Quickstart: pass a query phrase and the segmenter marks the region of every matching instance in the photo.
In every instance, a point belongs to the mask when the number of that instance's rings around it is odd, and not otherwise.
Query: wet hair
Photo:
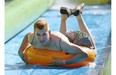
[[[43,18],[39,19],[39,20],[35,22],[34,27],[34,31],[37,27],[39,30],[43,30],[41,29],[46,28],[47,31],[49,31],[49,26],[47,21]]]

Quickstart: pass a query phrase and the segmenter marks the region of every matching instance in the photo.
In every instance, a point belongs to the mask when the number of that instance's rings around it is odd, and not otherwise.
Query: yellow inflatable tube
[[[35,48],[32,46],[28,47],[25,51],[24,54],[26,58],[24,59],[28,62],[26,63],[33,64],[37,64],[45,66],[47,66],[49,62],[50,62],[54,61],[53,57],[57,57],[63,59],[61,60],[65,60],[73,57],[75,55],[71,54],[66,54],[66,52],[64,51],[60,52],[58,51],[54,51],[43,49],[39,49]],[[85,47],[82,47],[86,49],[88,54],[88,58],[85,59],[77,63],[72,64],[68,64],[68,65],[62,67],[71,67],[84,66],[88,65],[89,62],[93,62],[95,58],[95,53],[91,50]]]

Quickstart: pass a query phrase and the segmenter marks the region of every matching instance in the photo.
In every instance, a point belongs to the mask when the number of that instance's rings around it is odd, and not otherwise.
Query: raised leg
[[[95,50],[96,50],[96,47],[95,42],[91,33],[84,20],[82,16],[82,9],[84,5],[84,3],[81,4],[75,8],[74,8],[72,12],[75,17],[76,15],[77,21],[78,21],[80,30],[87,33],[90,37],[90,40],[93,46],[92,48]],[[96,52],[97,54],[97,51]]]
[[[61,15],[61,19],[60,28],[60,32],[65,35],[66,35],[67,29],[66,25],[66,21],[68,17],[66,14],[62,14],[64,15]]]
[[[61,18],[60,30],[61,34],[62,32],[65,36],[67,31],[66,22],[67,18],[71,15],[71,9],[69,9],[65,7],[62,7],[60,8]]]

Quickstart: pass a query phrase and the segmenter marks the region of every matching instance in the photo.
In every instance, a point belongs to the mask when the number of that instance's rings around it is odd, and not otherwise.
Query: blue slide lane
[[[98,75],[101,69],[103,64],[106,60],[107,56],[110,54],[111,50],[111,16],[111,9],[105,8],[107,7],[100,5],[102,6],[97,6],[97,8],[95,10],[93,9],[92,10],[84,8],[83,15],[83,17],[89,28],[93,35],[97,46],[98,52],[95,62],[96,64],[96,68],[91,68],[87,66],[79,67],[71,69],[65,69],[53,67],[49,67],[37,65],[25,65],[23,61],[20,58],[17,53],[23,38],[27,33],[33,31],[33,26],[34,22],[27,28],[12,39],[8,42],[5,45],[5,75],[10,75],[8,74],[17,75]],[[55,31],[59,31],[60,23],[60,15],[59,10],[48,10],[41,16],[37,19],[42,18],[46,18],[49,23],[50,27],[51,30]],[[67,21],[68,31],[74,30],[78,30],[79,29],[77,23],[76,18],[73,16],[71,16]],[[87,8],[94,8],[94,6],[86,6]]]

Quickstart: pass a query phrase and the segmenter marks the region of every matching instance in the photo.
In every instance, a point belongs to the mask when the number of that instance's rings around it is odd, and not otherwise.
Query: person
[[[81,46],[85,46],[91,49],[95,49],[94,50],[97,55],[97,51],[95,43],[91,33],[85,22],[82,17],[82,10],[84,6],[84,3],[80,4],[77,8],[77,6],[73,9],[69,9],[65,7],[61,7],[60,12],[62,15],[61,14],[61,19],[60,32],[66,36],[69,40],[71,42],[77,45]],[[76,16],[77,22],[78,20],[80,30],[67,32],[66,22],[67,18],[71,15],[72,15]]]
[[[64,50],[68,53],[71,54],[75,54],[75,56],[69,59],[65,60],[63,60],[59,58],[54,57],[52,58],[56,60],[53,62],[48,63],[48,65],[53,66],[62,66],[68,64],[70,64],[82,61],[83,60],[88,57],[88,55],[86,51],[80,46],[75,44],[74,43],[69,41],[69,39],[64,34],[62,31],[63,30],[65,29],[61,29],[61,31],[62,32],[54,31],[50,31],[48,22],[43,18],[42,18],[40,19],[39,20],[35,22],[34,27],[34,32],[30,32],[26,34],[19,49],[18,53],[22,60],[26,63],[28,63],[25,61],[25,57],[23,53],[23,52],[26,48],[27,47],[30,45],[30,46],[34,46],[36,48],[43,49],[47,49],[51,50],[60,51]],[[63,22],[62,21],[66,21],[67,15],[67,13],[66,15],[67,11],[68,10],[63,9],[63,11],[61,6],[61,12],[63,12],[62,16],[61,19],[62,17],[61,23],[61,28],[63,24],[64,23],[66,22]],[[77,13],[78,10],[80,12],[80,9],[75,8],[75,12],[74,10],[73,13]],[[65,14],[64,10],[66,11],[66,13]],[[81,14],[79,13],[78,13],[79,16]],[[79,5],[78,7],[80,7]]]

